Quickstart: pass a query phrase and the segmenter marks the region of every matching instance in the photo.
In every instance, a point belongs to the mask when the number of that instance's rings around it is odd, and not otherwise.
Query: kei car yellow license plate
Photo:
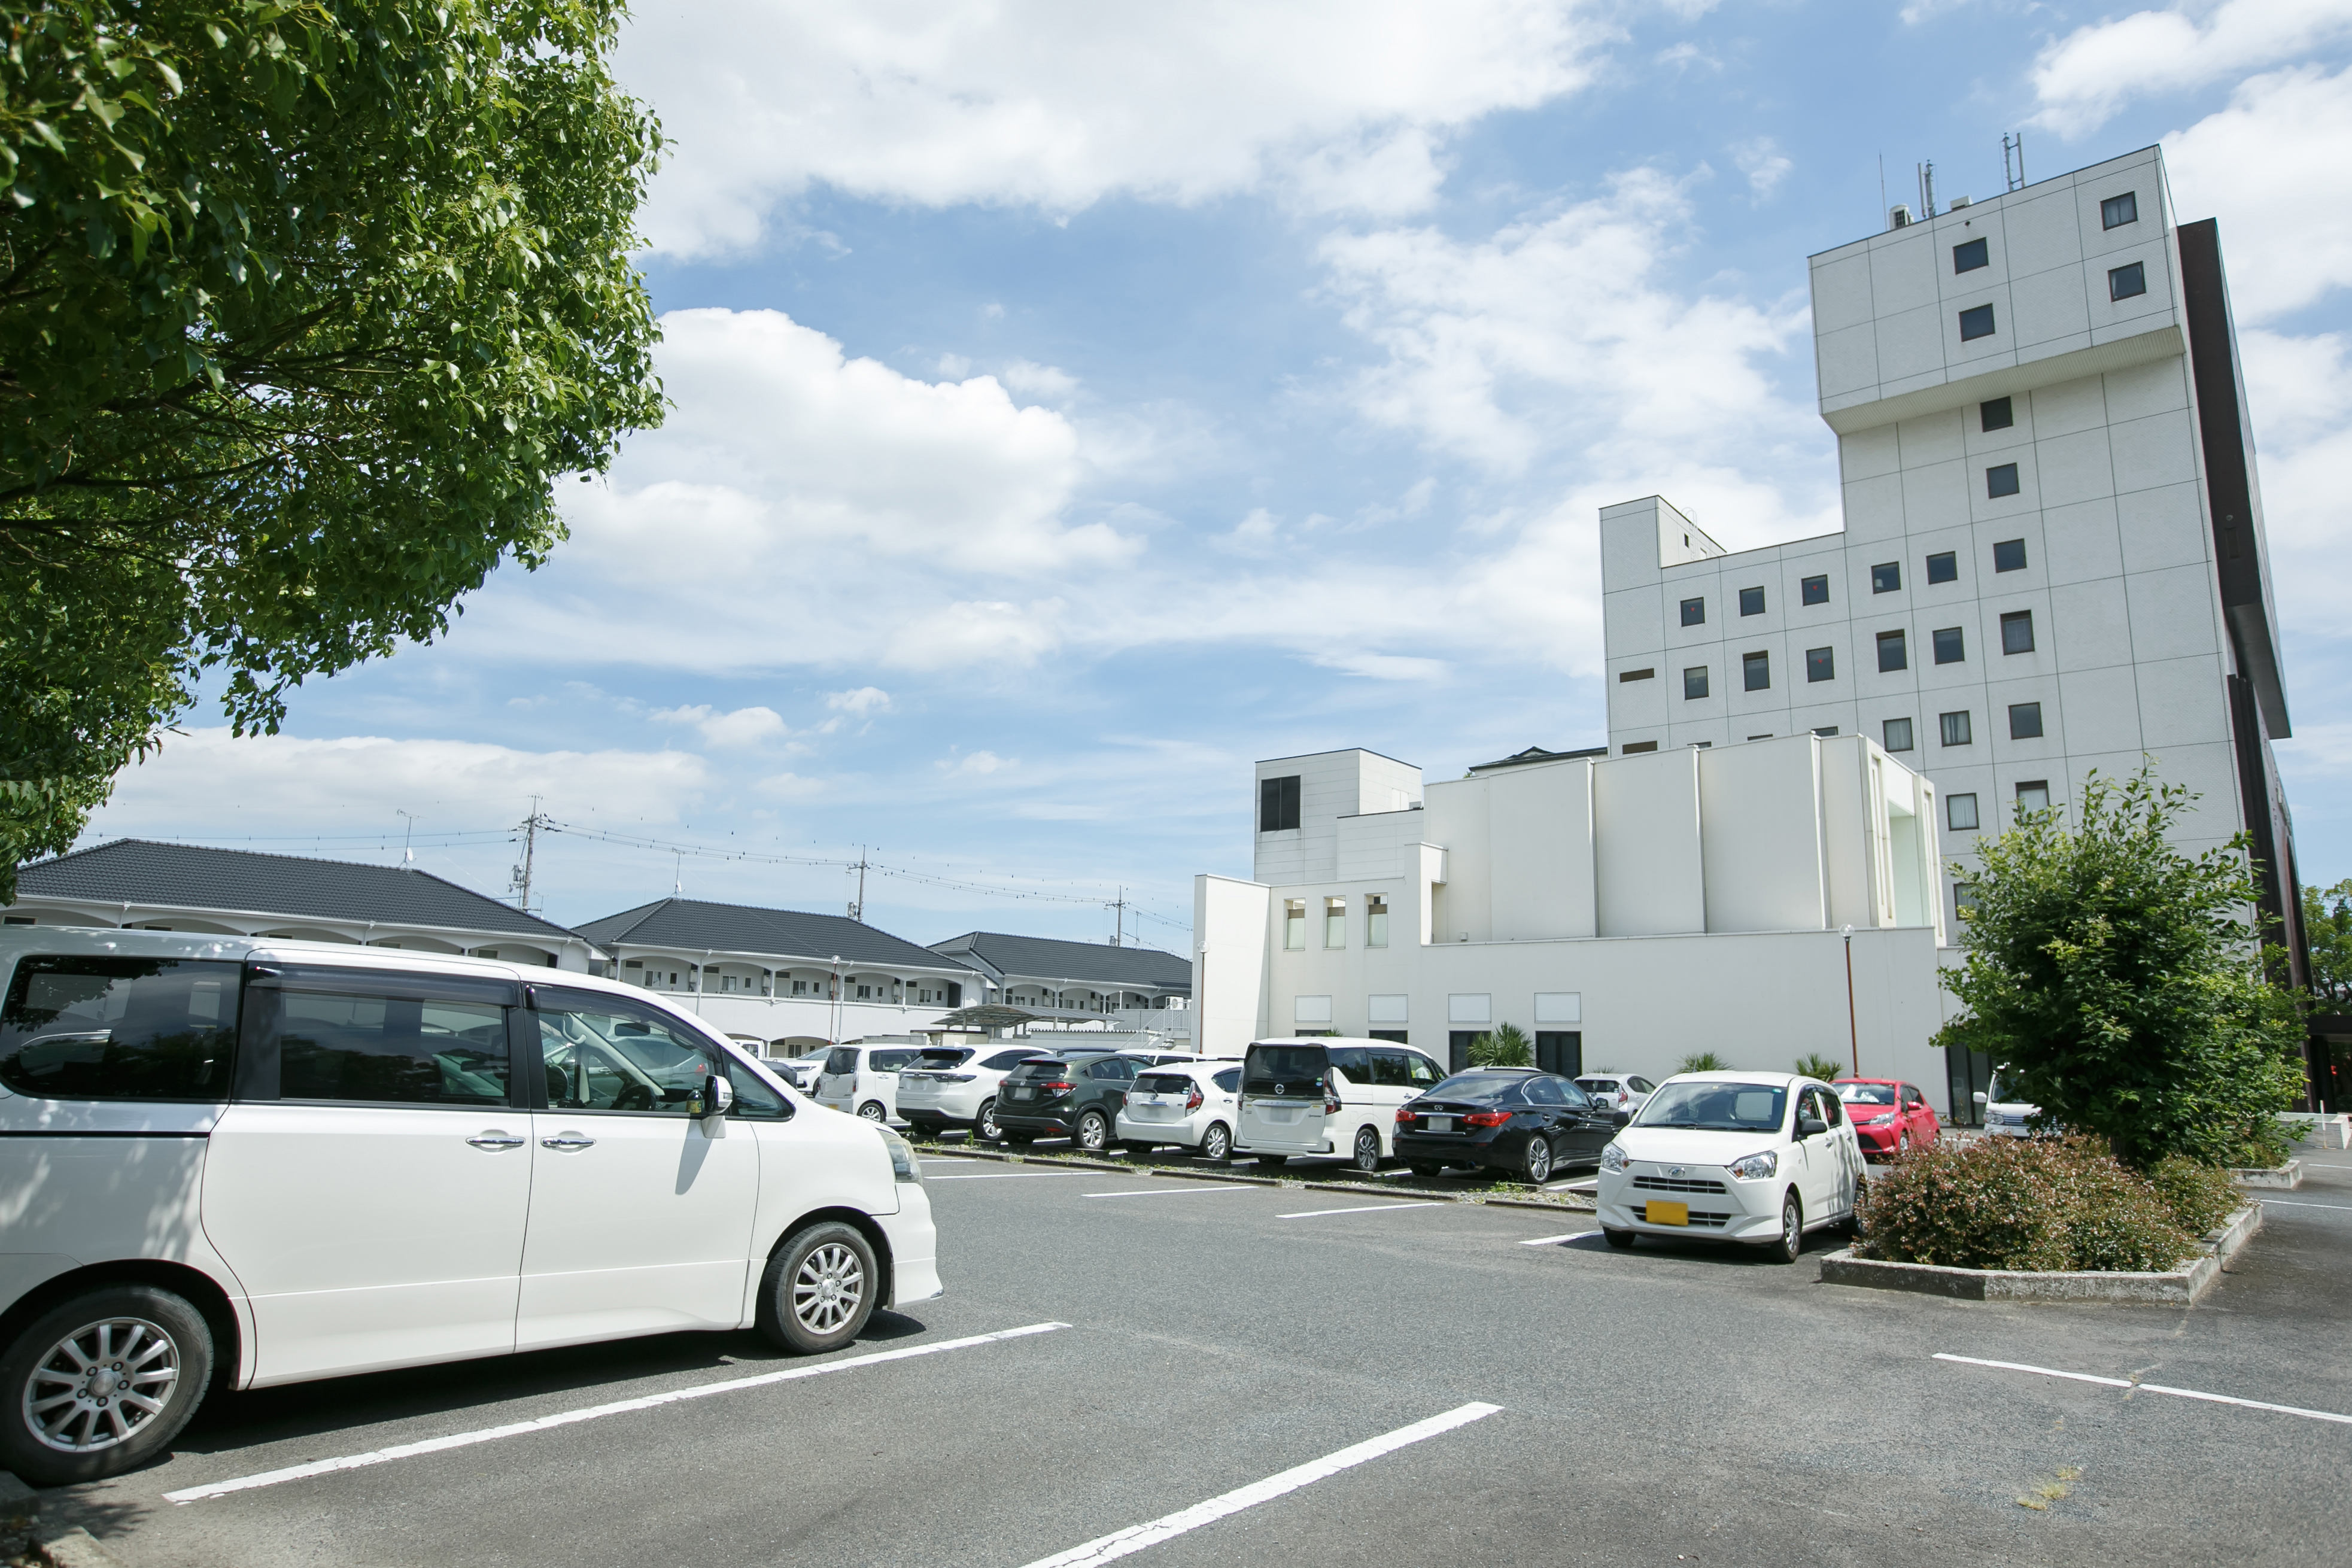
[[[1646,1222],[1654,1225],[1685,1226],[1689,1224],[1689,1208],[1686,1203],[1654,1200],[1647,1201],[1645,1211]]]

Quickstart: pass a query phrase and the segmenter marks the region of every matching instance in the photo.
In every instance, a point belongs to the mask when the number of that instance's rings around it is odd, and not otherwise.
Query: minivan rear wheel
[[[1370,1126],[1360,1129],[1354,1142],[1352,1163],[1357,1172],[1366,1173],[1377,1173],[1381,1160],[1379,1133]]]
[[[884,1106],[879,1101],[868,1101],[859,1107],[856,1113],[861,1119],[877,1123],[887,1123],[887,1114]]]
[[[1270,1154],[1261,1153],[1254,1156],[1259,1164],[1270,1168],[1279,1169],[1286,1163],[1287,1156],[1281,1154]]]
[[[214,1347],[210,1328],[198,1309],[181,1296],[158,1287],[134,1284],[108,1287],[70,1297],[27,1324],[0,1355],[0,1465],[35,1486],[57,1486],[94,1480],[138,1468],[158,1457],[180,1432],[201,1403],[213,1374]]]
[[[843,1221],[822,1221],[796,1232],[772,1257],[760,1290],[758,1323],[762,1333],[780,1347],[806,1355],[836,1350],[851,1342],[870,1320],[879,1276],[872,1246],[863,1233]]]

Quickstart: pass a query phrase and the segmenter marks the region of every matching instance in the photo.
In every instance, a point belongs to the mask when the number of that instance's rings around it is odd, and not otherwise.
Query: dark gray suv
[[[1013,1068],[999,1089],[995,1121],[1005,1141],[1015,1146],[1026,1146],[1041,1136],[1067,1136],[1082,1152],[1103,1152],[1113,1143],[1117,1115],[1139,1069],[1151,1064],[1148,1058],[1103,1050],[1042,1052]]]

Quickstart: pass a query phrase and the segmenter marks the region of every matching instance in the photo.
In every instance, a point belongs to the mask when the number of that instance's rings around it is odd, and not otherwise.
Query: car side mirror
[[[1828,1124],[1819,1117],[1807,1116],[1800,1118],[1797,1126],[1798,1136],[1801,1138],[1820,1134],[1828,1131]]]
[[[1988,1096],[1986,1091],[1979,1090],[1973,1093],[1972,1098],[1975,1104],[1982,1106],[1988,1103]]]
[[[1622,1110],[1609,1111],[1609,1121],[1613,1128],[1622,1129],[1630,1123],[1631,1113]]]
[[[730,1079],[714,1071],[704,1079],[704,1096],[689,1103],[691,1113],[702,1118],[722,1116],[730,1109],[735,1098]]]

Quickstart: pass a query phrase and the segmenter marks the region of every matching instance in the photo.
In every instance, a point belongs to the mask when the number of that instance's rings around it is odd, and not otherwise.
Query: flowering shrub
[[[2148,1179],[2187,1231],[2201,1237],[2216,1229],[2244,1202],[2226,1170],[2196,1163],[2185,1157],[2174,1156],[2158,1163],[2148,1173]]]
[[[2195,1241],[2236,1205],[2224,1176],[2219,1189],[2189,1161],[2165,1161],[2155,1182],[2121,1165],[2098,1139],[2072,1137],[2055,1140],[1986,1139],[1969,1144],[1940,1142],[1914,1151],[1870,1183],[1861,1206],[1862,1256],[1891,1260],[1979,1268],[2037,1271],[2089,1269],[2162,1272],[2193,1253]]]

